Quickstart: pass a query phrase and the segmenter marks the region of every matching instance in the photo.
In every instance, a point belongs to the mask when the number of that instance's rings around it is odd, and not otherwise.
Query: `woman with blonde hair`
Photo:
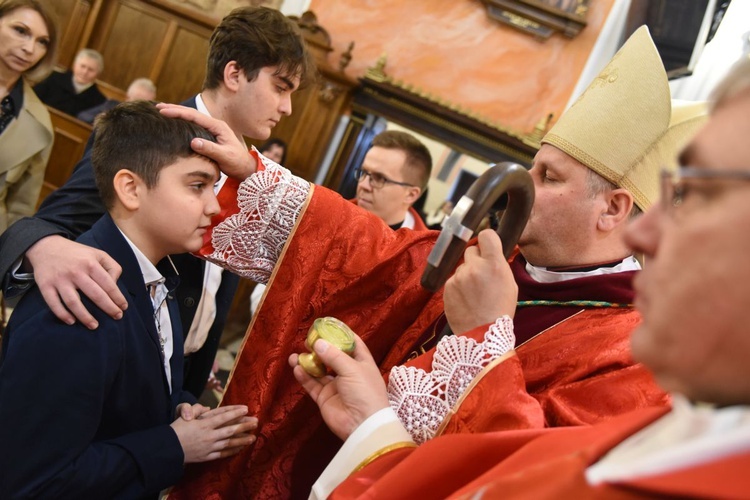
[[[34,213],[41,188],[54,137],[50,116],[46,108],[34,93],[28,80],[40,80],[49,73],[53,64],[57,45],[55,24],[43,5],[36,0],[0,0],[0,234],[15,220]]]

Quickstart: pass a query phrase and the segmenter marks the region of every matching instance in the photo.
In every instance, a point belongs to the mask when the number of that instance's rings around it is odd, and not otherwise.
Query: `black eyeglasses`
[[[687,181],[698,180],[717,180],[740,181],[750,181],[750,172],[741,170],[719,170],[689,167],[680,167],[675,170],[662,170],[661,175],[661,199],[662,209],[668,213],[673,213],[676,208],[682,205],[686,196],[691,189]]]
[[[375,172],[371,172],[361,168],[357,168],[354,172],[354,176],[357,181],[362,182],[368,175],[370,178],[370,183],[372,187],[377,189],[382,188],[386,183],[397,185],[411,187],[416,187],[414,185],[402,182],[392,180],[381,174]]]

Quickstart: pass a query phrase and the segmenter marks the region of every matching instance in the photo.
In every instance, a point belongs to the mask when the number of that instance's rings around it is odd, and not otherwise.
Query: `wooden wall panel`
[[[185,26],[178,26],[173,41],[167,53],[157,81],[159,99],[168,102],[179,103],[197,93],[201,90],[205,72],[205,62],[208,52],[208,39],[210,35],[209,31],[200,32]]]
[[[285,166],[297,175],[311,181],[315,178],[335,127],[341,115],[345,113],[349,106],[351,95],[355,82],[342,79],[341,83],[333,79],[330,72],[324,71],[320,82],[292,94],[292,115],[284,118],[272,132],[272,136],[282,138],[290,145]]]
[[[71,66],[76,53],[79,49],[87,18],[92,9],[94,2],[87,0],[46,0],[42,2],[55,19],[57,23],[59,45],[56,63],[59,68],[67,68]]]
[[[101,46],[97,47],[104,56],[105,69],[100,79],[114,86],[124,89],[136,78],[150,76],[169,23],[166,19],[155,16],[136,5],[121,3],[111,25],[103,37],[104,42]]]
[[[83,155],[85,147],[92,130],[92,126],[54,109],[48,107],[54,131],[54,144],[45,174],[44,183],[38,201],[38,205],[53,191],[66,182],[76,164]]]

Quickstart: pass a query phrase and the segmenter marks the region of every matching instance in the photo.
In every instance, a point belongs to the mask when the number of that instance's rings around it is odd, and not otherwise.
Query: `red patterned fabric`
[[[584,470],[618,444],[657,419],[666,412],[666,408],[642,409],[591,427],[584,427],[496,432],[482,434],[442,436],[417,448],[400,449],[380,457],[359,472],[353,474],[333,492],[331,498],[338,500],[359,497],[366,494],[368,498],[441,498],[566,499],[635,499],[659,497],[682,498],[746,498],[750,487],[750,453],[745,452],[703,464],[620,483],[591,486],[585,481]]]
[[[438,233],[431,231],[392,231],[383,221],[325,189],[316,187],[273,275],[270,288],[248,332],[221,404],[247,404],[260,423],[256,445],[232,458],[188,467],[185,479],[173,491],[169,498],[284,498],[305,496],[340,444],[324,427],[317,408],[295,381],[286,360],[291,353],[303,351],[308,328],[318,316],[335,316],[350,325],[365,341],[385,374],[394,365],[403,363],[412,351],[429,350],[444,323],[442,292],[432,295],[419,285],[426,258]],[[501,368],[510,373],[506,378],[493,371],[477,385],[474,395],[450,422],[450,432],[476,432],[486,430],[591,423],[634,407],[667,400],[627,355],[627,336],[638,319],[632,310],[587,311],[518,348],[518,356]],[[548,284],[532,293],[558,294],[571,287],[577,299],[620,301],[631,293],[632,272],[583,279],[585,283]],[[548,319],[537,323],[541,329],[560,321],[558,308],[534,307],[519,311],[517,315]],[[513,268],[524,294],[524,267],[514,262]],[[486,402],[477,410],[484,394],[492,393],[493,413]],[[505,394],[514,393],[513,404],[500,405]],[[567,317],[581,310],[575,307],[562,316]],[[470,419],[470,414],[482,414],[479,420]],[[414,363],[430,363],[426,356]],[[607,395],[605,404],[598,400]]]
[[[442,311],[442,293],[432,295],[419,285],[424,263],[438,233],[429,231],[391,230],[382,220],[346,201],[332,191],[316,188],[303,218],[311,223],[299,224],[283,256],[283,265],[277,267],[267,294],[245,339],[221,404],[247,404],[260,423],[257,442],[253,447],[232,458],[188,467],[185,479],[171,493],[170,498],[282,498],[291,496],[291,464],[299,449],[322,424],[317,407],[294,380],[286,359],[291,353],[305,351],[304,341],[310,325],[317,317],[334,316],[349,324],[367,343],[376,360],[403,359]],[[314,463],[315,469],[322,471],[327,463]]]
[[[609,310],[595,309],[584,311],[537,336],[516,350],[516,355],[486,368],[477,377],[458,405],[454,415],[444,424],[443,434],[464,433],[479,433],[511,429],[587,425],[640,408],[651,406],[666,406],[670,399],[656,384],[651,375],[642,365],[634,363],[630,355],[629,342],[630,333],[641,318],[632,310]],[[478,328],[472,336],[483,335]]]

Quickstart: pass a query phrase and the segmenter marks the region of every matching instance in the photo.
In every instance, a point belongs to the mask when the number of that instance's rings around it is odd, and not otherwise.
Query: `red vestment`
[[[417,448],[403,448],[387,453],[348,478],[330,496],[334,499],[358,498],[362,495],[372,498],[422,498],[579,499],[585,498],[634,499],[657,497],[686,498],[747,498],[750,487],[750,453],[744,452],[705,463],[616,483],[605,483],[595,486],[588,485],[584,475],[585,470],[618,444],[664,414],[666,408],[650,408],[636,411],[607,421],[595,426],[496,432],[481,434],[448,435],[432,440]]]
[[[429,350],[444,321],[441,291],[432,295],[419,285],[425,262],[438,233],[430,231],[391,230],[381,219],[347,202],[331,191],[316,186],[272,274],[269,290],[245,338],[221,404],[246,404],[259,421],[258,438],[253,446],[231,458],[188,467],[185,479],[174,489],[171,498],[279,498],[306,495],[317,476],[325,467],[340,443],[332,442],[315,405],[295,380],[286,358],[292,353],[305,351],[304,342],[309,327],[317,317],[333,316],[342,320],[363,338],[384,374],[422,346]],[[606,309],[582,312],[572,324],[582,331],[567,331],[563,322],[560,326],[566,335],[557,340],[557,329],[551,329],[520,348],[508,367],[515,367],[515,377],[493,382],[498,401],[504,393],[518,393],[522,404],[510,409],[508,428],[591,423],[640,405],[666,403],[666,398],[630,359],[626,338],[639,318],[633,310]],[[529,277],[517,276],[521,290],[520,298],[569,298],[631,302],[630,272],[537,287]],[[583,309],[579,308],[528,307],[518,312],[517,319],[533,317],[538,332]],[[457,416],[450,420],[457,432],[504,428],[488,412],[487,421],[475,428]],[[528,389],[522,385],[526,370],[533,375]],[[513,265],[514,273],[526,274],[521,262]],[[224,207],[228,199],[225,185],[219,197]],[[231,207],[223,212],[222,218],[238,210]],[[518,358],[522,361],[524,373],[519,370]]]

